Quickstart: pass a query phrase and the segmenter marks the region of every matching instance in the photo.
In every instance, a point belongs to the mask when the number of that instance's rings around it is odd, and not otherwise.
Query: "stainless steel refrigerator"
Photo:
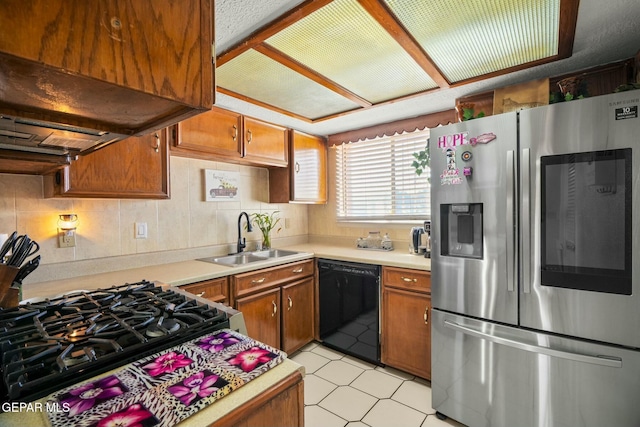
[[[640,426],[640,202],[640,91],[631,91],[497,115],[433,129],[430,136],[432,215],[432,405],[438,412],[470,426],[500,427],[523,426],[573,427],[580,426]]]

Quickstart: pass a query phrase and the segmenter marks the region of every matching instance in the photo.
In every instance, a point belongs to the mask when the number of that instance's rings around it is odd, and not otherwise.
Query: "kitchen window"
[[[413,153],[424,150],[429,136],[429,130],[400,134],[340,145],[336,147],[336,187],[337,221],[397,221],[430,219],[430,190],[429,177],[431,173],[427,170],[418,177],[412,164],[414,160]]]

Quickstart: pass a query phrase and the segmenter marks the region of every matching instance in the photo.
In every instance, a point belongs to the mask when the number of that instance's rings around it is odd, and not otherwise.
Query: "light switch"
[[[138,239],[145,239],[148,237],[147,228],[147,223],[141,222],[140,223],[136,222],[135,225],[135,238]]]

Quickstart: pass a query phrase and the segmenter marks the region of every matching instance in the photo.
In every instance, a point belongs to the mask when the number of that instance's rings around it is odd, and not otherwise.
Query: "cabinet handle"
[[[292,270],[292,273],[301,273],[305,270],[304,269],[302,266],[301,268]]]
[[[296,173],[299,173],[300,171],[300,164],[297,162],[295,162],[295,164],[294,169]]]
[[[247,133],[247,142],[249,145],[252,141],[252,134],[251,130],[248,130]]]
[[[232,126],[234,131],[232,136],[232,140],[235,141],[237,140],[238,133],[238,129],[236,125],[234,125]]]
[[[428,325],[428,317],[429,319],[428,311],[429,307],[427,306],[425,309],[424,315],[424,319],[425,325]]]
[[[410,278],[402,276],[401,279],[405,282],[417,282],[417,279],[415,278]]]
[[[156,142],[156,147],[155,145],[154,149],[157,154],[159,152],[160,144],[160,138],[158,134],[159,133],[155,133],[154,135]]]
[[[277,306],[275,302],[273,301],[272,300],[273,309],[272,313],[272,317],[274,317],[276,315],[277,311]]]
[[[204,297],[205,293],[205,291],[203,291],[197,294],[195,295],[198,297]]]
[[[266,279],[266,277],[264,277],[260,279],[255,280],[257,279],[252,280],[251,283],[258,284],[259,284],[263,283]]]
[[[292,300],[290,296],[287,297],[288,301],[288,311],[290,311],[292,307]]]

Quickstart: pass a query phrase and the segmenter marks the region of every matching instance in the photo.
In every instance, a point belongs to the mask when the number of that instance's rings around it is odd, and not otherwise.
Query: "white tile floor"
[[[306,368],[304,396],[305,400],[305,427],[453,427],[463,427],[452,420],[439,421],[431,404],[431,391],[429,382],[401,371],[386,367],[379,367],[327,348],[317,343],[311,343],[289,357]]]

